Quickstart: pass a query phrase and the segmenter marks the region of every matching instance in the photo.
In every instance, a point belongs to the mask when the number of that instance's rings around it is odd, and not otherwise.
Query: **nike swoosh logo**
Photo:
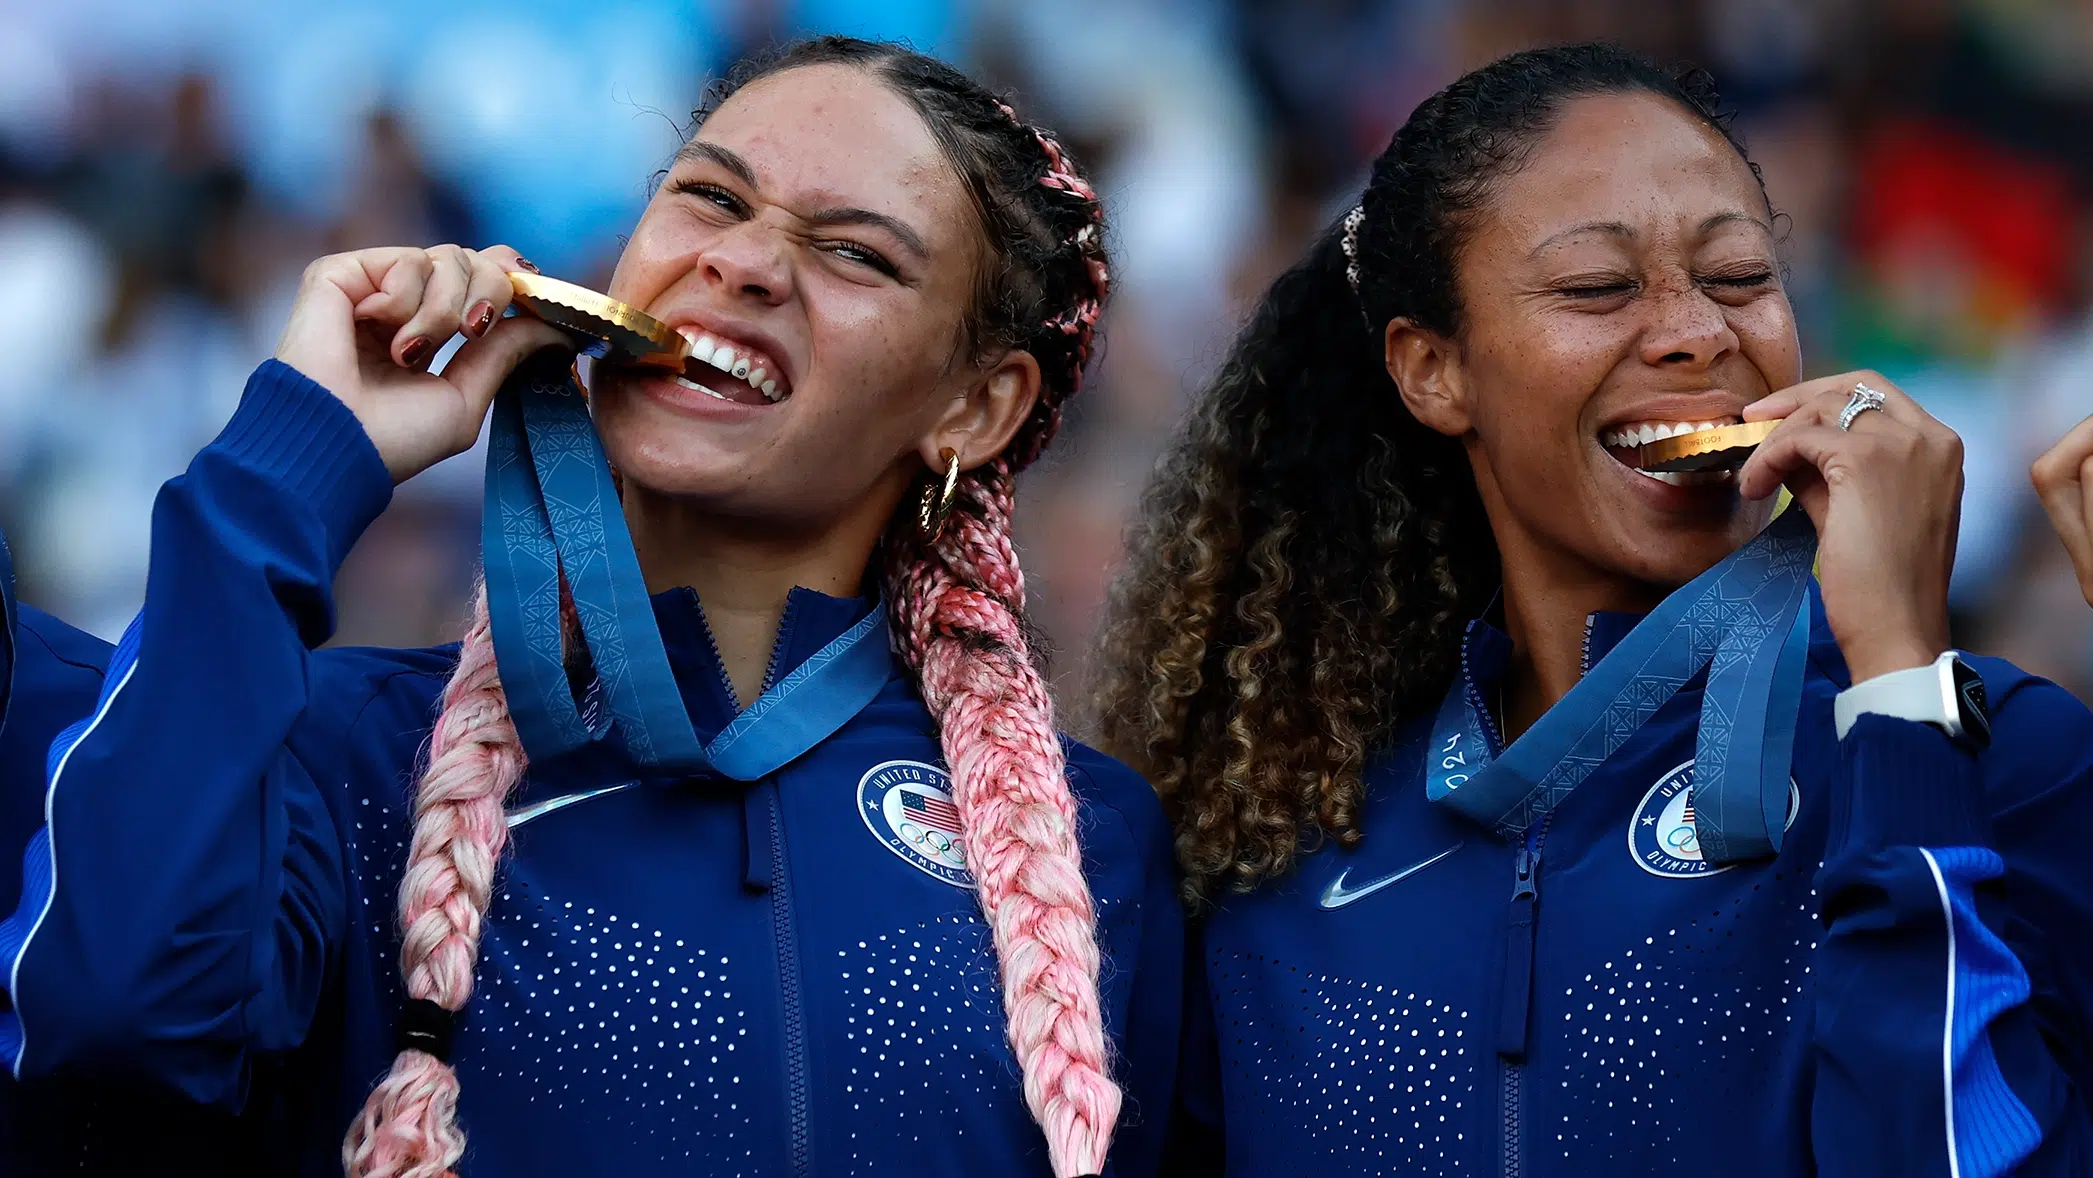
[[[506,814],[506,825],[513,830],[547,814],[599,797],[619,792],[636,786],[639,782],[628,782],[617,785],[562,795],[511,811]]]
[[[1389,875],[1381,877],[1349,890],[1344,886],[1349,867],[1329,884],[1320,898],[1319,906],[1326,910],[1336,910],[1364,898],[1430,867],[1459,851],[1466,844],[1462,841],[1432,856]]]

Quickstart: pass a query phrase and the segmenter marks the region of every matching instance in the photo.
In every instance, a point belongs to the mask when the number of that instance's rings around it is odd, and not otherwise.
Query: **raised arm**
[[[291,1048],[308,1030],[345,923],[343,842],[322,791],[336,768],[336,746],[369,692],[322,675],[311,654],[332,632],[331,582],[344,555],[388,501],[393,484],[470,445],[497,386],[522,357],[561,338],[541,322],[499,319],[514,255],[444,248],[365,251],[323,259],[310,267],[275,358],[256,371],[231,422],[155,502],[146,606],[117,647],[96,706],[50,745],[44,826],[27,852],[20,905],[0,926],[0,981],[11,1007],[0,1018],[0,1058],[20,1076],[62,1073],[143,1077],[195,1100],[238,1105],[254,1054]],[[472,338],[440,377],[422,371],[436,345],[462,326]]]

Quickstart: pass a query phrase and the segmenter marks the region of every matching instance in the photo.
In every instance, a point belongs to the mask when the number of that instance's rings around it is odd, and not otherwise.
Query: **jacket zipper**
[[[791,879],[787,871],[783,831],[782,797],[777,782],[772,778],[761,786],[769,793],[771,817],[771,894],[781,1005],[784,1025],[789,1096],[789,1133],[790,1173],[798,1178],[811,1174],[808,1081],[805,1019],[791,893]]]
[[[1522,1068],[1528,1047],[1538,923],[1538,887],[1542,847],[1553,816],[1551,812],[1529,831],[1514,860],[1514,887],[1507,918],[1505,967],[1500,989],[1501,999],[1497,1046],[1502,1072],[1501,1100],[1503,1133],[1502,1178],[1523,1178],[1523,1101]],[[1476,707],[1492,739],[1501,743],[1502,736],[1490,725],[1491,714],[1481,706],[1472,676],[1466,676],[1472,706]],[[1585,624],[1580,657],[1581,671],[1590,672],[1593,628],[1590,616]],[[1467,671],[1464,644],[1463,671]]]
[[[782,612],[759,692],[759,697],[776,685],[778,675],[794,620],[793,615],[797,600],[796,595],[788,595],[787,602]]]
[[[1463,638],[1461,658],[1460,674],[1465,693],[1473,714],[1480,717],[1486,740],[1493,756],[1501,752],[1504,744],[1503,735],[1477,687],[1469,657],[1469,652],[1473,630],[1480,622],[1470,621],[1468,636]]]
[[[768,782],[772,811],[773,915],[778,944],[778,960],[788,1056],[787,1064],[790,1093],[790,1131],[791,1173],[797,1178],[811,1175],[809,1108],[809,1087],[805,1020],[789,874],[787,870],[783,825],[782,792],[775,777]],[[774,686],[793,623],[794,597],[788,596],[759,691],[759,698]]]
[[[770,878],[767,884],[771,902],[782,1020],[784,1025],[788,1097],[788,1136],[789,1172],[796,1178],[806,1178],[811,1174],[809,1108],[809,1087],[804,1004],[791,887],[784,841],[782,795],[775,777],[748,788],[763,790],[767,796],[770,832]],[[790,631],[794,602],[788,597],[758,695],[765,693],[774,685]],[[737,714],[743,709],[708,622],[700,609],[700,628],[731,707]]]
[[[1520,1178],[1523,1171],[1522,1068],[1528,1044],[1538,913],[1538,881],[1543,843],[1552,815],[1531,829],[1515,857],[1514,891],[1509,905],[1497,1045],[1502,1069],[1503,1147],[1503,1178]]]
[[[741,708],[737,693],[725,666],[724,659],[704,612],[702,602],[697,599],[695,591],[687,588],[683,591],[690,595],[691,603],[696,607],[698,616],[698,629],[732,713],[738,714]]]
[[[759,690],[759,697],[775,685],[792,625],[795,599],[788,595]],[[699,628],[732,711],[737,715],[745,708],[724,665],[724,659],[700,604],[699,613],[700,623]]]

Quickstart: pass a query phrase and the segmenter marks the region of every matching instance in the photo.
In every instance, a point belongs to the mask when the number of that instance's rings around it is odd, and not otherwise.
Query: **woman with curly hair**
[[[1156,782],[1174,821],[1187,898],[1200,907],[1204,1045],[1188,1057],[1188,1112],[1219,1130],[1231,1175],[1418,1174],[1994,1175],[2088,1173],[2093,884],[2081,843],[2093,820],[2093,717],[2070,696],[2005,664],[1950,651],[1945,596],[1961,491],[1959,440],[1877,373],[1805,380],[1767,196],[1708,85],[1608,46],[1521,52],[1469,74],[1419,106],[1378,159],[1358,204],[1270,288],[1158,472],[1106,632],[1103,743]],[[1699,471],[1646,470],[1698,454]]]
[[[158,499],[147,606],[115,654],[99,707],[59,740],[19,910],[0,926],[0,1054],[18,1074],[116,1076],[229,1109],[262,1099],[308,1175],[1055,1175],[1154,1173],[1177,1059],[1183,939],[1164,818],[1151,790],[1123,766],[1060,738],[1022,623],[1025,585],[1007,535],[1017,473],[1048,444],[1081,381],[1108,283],[1100,201],[1055,140],[948,65],[891,46],[827,37],[744,67],[675,160],[625,244],[609,292],[690,340],[690,364],[677,372],[599,360],[582,409],[567,337],[538,319],[502,316],[524,262],[508,249],[369,249],[312,264],[279,344],[225,430]],[[426,651],[325,650],[336,566],[400,481],[472,444],[493,402],[495,414],[569,413],[491,462],[486,572],[462,646]],[[590,588],[626,565],[640,624],[609,629],[619,603]],[[705,756],[677,762],[650,739],[664,710]],[[536,527],[558,540],[558,563],[525,568],[507,544],[534,542]],[[535,518],[505,495],[518,473],[538,480]],[[469,338],[439,375],[426,371],[435,348],[460,330]],[[588,656],[561,662],[561,603]]]

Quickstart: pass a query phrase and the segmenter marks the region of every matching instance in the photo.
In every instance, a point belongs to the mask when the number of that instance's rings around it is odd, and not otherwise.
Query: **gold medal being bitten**
[[[1720,427],[1651,441],[1638,447],[1636,464],[1639,469],[1651,472],[1677,472],[1733,470],[1740,466],[1780,423],[1780,418]]]
[[[595,342],[596,346],[582,349],[586,354],[603,355],[619,360],[681,370],[689,354],[689,343],[679,333],[639,309],[586,288],[526,271],[509,272],[515,296],[513,304],[523,311]]]

